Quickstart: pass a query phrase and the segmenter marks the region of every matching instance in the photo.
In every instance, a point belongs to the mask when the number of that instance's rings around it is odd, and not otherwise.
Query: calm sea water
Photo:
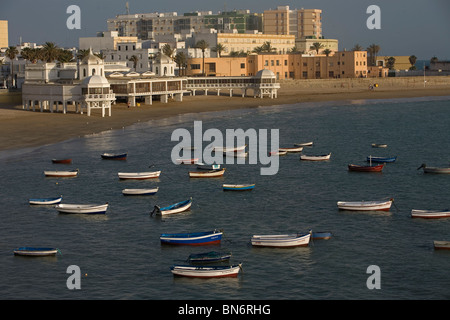
[[[450,159],[449,123],[450,97],[438,98],[316,103],[186,115],[137,125],[117,131],[110,131],[43,147],[0,153],[0,276],[0,298],[5,299],[195,299],[274,299],[450,299],[450,253],[433,250],[433,240],[450,240],[450,220],[442,219],[432,221],[410,218],[410,209],[442,209],[450,206],[448,175],[425,175],[418,167],[422,164],[448,166]],[[176,143],[170,140],[175,128],[186,128],[192,132],[194,120],[203,120],[203,129],[271,128],[280,129],[280,146],[290,147],[299,142],[314,141],[314,146],[303,149],[305,154],[332,153],[331,160],[324,162],[301,162],[297,153],[281,157],[278,175],[260,176],[260,165],[226,165],[227,170],[223,178],[192,180],[187,176],[191,166],[171,164],[170,153]],[[243,273],[236,279],[201,279],[174,278],[169,269],[173,263],[184,263],[189,253],[229,249],[233,254],[232,262],[243,262]],[[251,248],[250,239],[253,234],[267,234],[305,232],[310,230],[333,232],[332,240],[315,240],[307,248],[284,249]],[[208,231],[215,228],[224,229],[225,235],[221,245],[212,247],[160,246],[160,233]],[[58,214],[52,206],[29,206],[28,198],[56,196],[62,194],[64,203],[111,203],[107,214],[96,216]],[[395,206],[387,213],[369,213],[338,211],[336,201],[383,200],[389,197],[395,198]],[[382,174],[351,173],[346,170],[349,163],[364,163],[367,155],[382,156],[398,156],[397,162],[387,165]],[[191,197],[193,201],[192,211],[160,219],[149,214],[155,204],[166,205]],[[13,255],[13,249],[21,246],[49,246],[59,248],[62,254],[49,258],[26,258]],[[119,181],[117,172],[163,170],[159,180]],[[121,189],[159,186],[159,192],[153,197],[124,197]],[[66,285],[69,265],[79,265],[82,274],[80,290],[69,290]],[[80,177],[69,179],[45,178],[43,170],[80,169]],[[368,290],[366,283],[370,264],[380,267],[381,289]],[[222,192],[222,183],[257,183],[252,192]],[[128,160],[119,162],[101,160],[100,153],[128,151]],[[72,165],[54,165],[51,158],[73,158]],[[373,149],[370,143],[387,143],[387,149]]]

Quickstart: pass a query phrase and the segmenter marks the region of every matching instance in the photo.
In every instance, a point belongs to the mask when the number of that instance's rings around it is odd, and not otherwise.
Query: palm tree
[[[95,53],[94,55],[103,60],[106,58],[106,55],[102,52],[98,53]]]
[[[213,51],[217,53],[219,58],[221,57],[221,54],[224,50],[225,52],[225,46],[223,44],[219,43],[215,46],[215,47],[211,49]]]
[[[175,56],[174,60],[177,64],[180,71],[184,69],[183,68],[186,64],[187,60],[186,55],[185,56],[184,52],[178,52]],[[181,76],[183,72],[179,72],[179,76]]]
[[[63,63],[73,61],[73,55],[71,51],[63,49],[59,49],[59,53],[57,59],[58,61]]]
[[[129,60],[131,62],[133,62],[133,66],[135,71],[136,71],[137,64],[139,60],[139,59],[136,55],[132,55]]]
[[[162,52],[171,59],[173,60],[174,58],[175,49],[170,46],[169,44],[165,44],[162,48]]]
[[[352,50],[353,51],[362,51],[363,49],[363,47],[361,45],[357,44],[356,43]]]
[[[258,47],[254,47],[252,51],[253,52],[258,54],[262,52],[263,52],[263,50],[262,46],[256,46]]]
[[[270,41],[266,41],[266,43],[265,41],[261,47],[261,51],[264,52],[275,52],[276,50],[276,48],[272,47],[272,46]]]
[[[13,62],[17,55],[18,55],[18,51],[16,47],[15,46],[11,46],[7,48],[5,52],[5,56],[9,58],[11,62],[10,73],[11,71],[11,87],[15,86],[14,85],[14,73]]]
[[[331,50],[327,48],[328,49],[324,49],[323,52],[327,57],[333,52]]]
[[[91,50],[86,49],[82,49],[78,51],[77,56],[76,54],[77,59],[82,60],[87,56],[89,55],[90,51]]]
[[[438,62],[438,58],[435,56],[433,56],[430,60],[431,63],[435,63]]]
[[[55,61],[58,57],[59,52],[59,48],[52,42],[46,42],[42,49],[43,51],[43,56],[46,62],[51,62]]]
[[[371,44],[367,49],[369,56],[369,65],[374,66],[376,65],[377,55],[377,54],[380,50],[380,46],[375,44]]]
[[[196,43],[195,48],[198,48],[202,50],[203,65],[202,68],[202,74],[205,75],[204,70],[204,55],[205,51],[209,46],[209,44],[204,40],[200,40]]]
[[[410,70],[414,70],[416,69],[415,64],[417,60],[417,57],[415,55],[411,55],[409,58],[409,61],[411,65]]]
[[[319,42],[314,42],[316,43],[313,43],[310,47],[311,50],[315,50],[317,54],[319,54],[319,50],[325,47],[324,46],[324,45]]]

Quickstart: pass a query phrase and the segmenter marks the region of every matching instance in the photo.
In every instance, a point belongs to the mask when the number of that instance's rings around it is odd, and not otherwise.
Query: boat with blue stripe
[[[368,156],[366,160],[368,161],[366,162],[384,163],[391,163],[396,161],[397,157],[398,156],[388,157],[384,157]]]
[[[222,231],[216,229],[211,231],[190,233],[164,233],[160,235],[160,240],[162,244],[185,245],[204,245],[217,244],[221,241],[223,233]]]

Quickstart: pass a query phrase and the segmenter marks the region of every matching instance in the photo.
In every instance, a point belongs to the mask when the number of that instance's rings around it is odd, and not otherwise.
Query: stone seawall
[[[430,89],[441,89],[448,88],[450,93],[450,76],[440,76],[426,77],[406,77],[368,78],[358,78],[336,79],[319,79],[297,80],[280,80],[281,89],[278,91],[281,93],[285,90],[292,90],[309,92],[320,91],[332,92],[341,91],[354,91],[369,90],[369,86],[377,84],[378,85],[374,90],[396,90],[419,89],[429,88]]]

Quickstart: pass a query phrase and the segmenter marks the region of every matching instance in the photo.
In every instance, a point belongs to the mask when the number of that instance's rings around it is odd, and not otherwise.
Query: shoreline
[[[450,96],[450,89],[446,86],[436,88],[387,88],[370,91],[366,89],[316,88],[301,89],[295,86],[282,86],[276,99],[247,97],[223,95],[219,96],[212,94],[208,95],[184,96],[182,103],[170,100],[167,104],[156,102],[151,105],[145,105],[129,108],[124,103],[113,105],[112,110],[112,116],[101,117],[101,110],[94,110],[89,118],[86,114],[76,114],[69,108],[67,115],[60,112],[56,113],[23,110],[21,105],[5,104],[0,104],[0,152],[42,146],[109,130],[121,129],[140,122],[162,119],[185,114],[255,108],[263,106],[285,105],[310,102],[365,100],[429,97],[438,96]]]

